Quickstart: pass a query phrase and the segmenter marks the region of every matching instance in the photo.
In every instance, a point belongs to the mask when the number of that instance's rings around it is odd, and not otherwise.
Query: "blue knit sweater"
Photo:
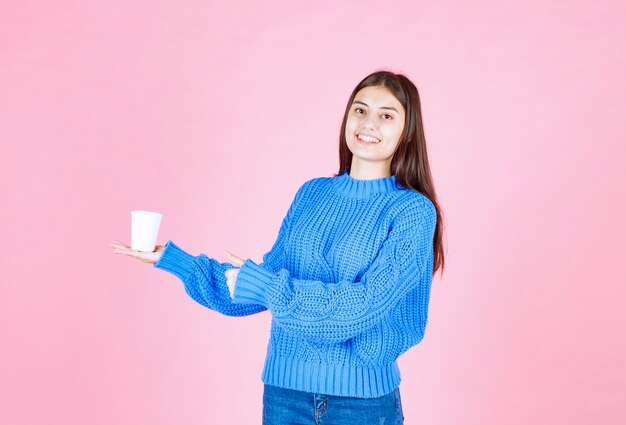
[[[299,189],[281,225],[274,245],[259,265],[248,258],[239,270],[233,301],[229,295],[224,271],[235,266],[229,263],[221,263],[203,254],[192,256],[181,249],[170,240],[155,267],[171,272],[182,280],[189,295],[200,304],[226,315],[241,316],[269,310],[272,316],[271,331],[262,379],[267,384],[297,390],[334,395],[368,398],[384,396],[400,385],[400,373],[396,361],[399,355],[422,340],[427,320],[433,265],[433,238],[436,222],[436,209],[427,197],[396,184],[395,176],[370,180],[358,180],[345,173],[339,176],[315,178],[304,183]]]

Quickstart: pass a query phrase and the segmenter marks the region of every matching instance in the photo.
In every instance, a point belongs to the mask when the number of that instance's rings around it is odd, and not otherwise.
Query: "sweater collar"
[[[358,179],[352,178],[346,170],[344,173],[333,178],[332,179],[333,184],[339,192],[351,197],[358,198],[366,198],[375,195],[388,193],[399,189],[400,185],[396,186],[396,180],[394,175],[386,177],[368,180]]]

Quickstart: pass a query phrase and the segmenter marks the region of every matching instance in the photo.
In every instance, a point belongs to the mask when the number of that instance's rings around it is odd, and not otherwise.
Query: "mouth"
[[[357,140],[362,143],[370,145],[378,144],[381,140],[375,137],[369,135],[361,134],[357,134]]]

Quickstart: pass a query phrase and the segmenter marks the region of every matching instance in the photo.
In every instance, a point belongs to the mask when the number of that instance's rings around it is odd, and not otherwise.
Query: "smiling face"
[[[347,117],[345,129],[345,137],[347,145],[353,155],[352,160],[351,171],[357,168],[375,170],[386,175],[390,174],[391,161],[395,152],[404,128],[405,118],[405,111],[401,104],[391,92],[383,86],[369,86],[360,90],[355,97]]]

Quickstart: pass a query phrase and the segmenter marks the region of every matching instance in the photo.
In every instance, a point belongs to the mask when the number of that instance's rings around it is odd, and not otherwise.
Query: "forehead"
[[[394,107],[400,112],[404,112],[402,105],[389,89],[383,86],[368,86],[358,91],[353,101],[359,101],[365,103],[371,108]]]

